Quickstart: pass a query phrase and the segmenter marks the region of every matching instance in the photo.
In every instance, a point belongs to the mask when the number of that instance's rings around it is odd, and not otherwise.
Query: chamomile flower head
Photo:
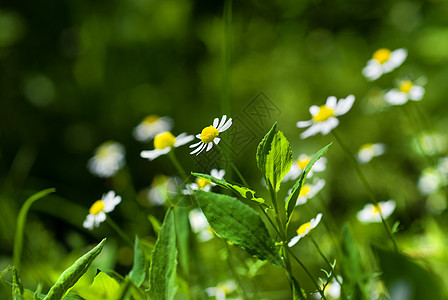
[[[151,140],[158,134],[165,131],[169,131],[172,129],[173,125],[172,119],[168,117],[160,117],[157,115],[149,115],[144,118],[140,124],[136,127],[135,127],[133,131],[133,135],[135,139],[141,142],[147,142]]]
[[[298,178],[306,167],[312,158],[312,157],[306,154],[301,154],[297,159],[293,161],[290,171],[287,173],[283,179],[284,181],[289,180],[294,180]],[[307,178],[308,178],[312,177],[314,171],[315,172],[321,172],[325,170],[326,168],[326,164],[327,160],[325,157],[321,157],[321,158],[317,160],[311,169],[307,176]]]
[[[419,101],[422,99],[425,92],[425,90],[422,86],[414,84],[411,80],[401,80],[398,87],[387,92],[384,97],[386,102],[391,105],[401,105],[405,104],[408,100]]]
[[[147,193],[147,199],[150,204],[157,206],[163,205],[170,197],[176,195],[177,191],[177,186],[178,184],[175,178],[162,175],[155,176]]]
[[[186,184],[186,189],[181,192],[184,194],[192,194],[193,189],[194,190],[199,190],[210,191],[212,187],[213,186],[217,185],[207,179],[197,178],[194,183]],[[225,174],[225,170],[223,169],[220,170],[216,169],[212,169],[209,175],[218,179],[223,179]]]
[[[319,106],[314,105],[310,107],[309,111],[312,116],[312,119],[307,121],[300,121],[296,123],[296,127],[300,128],[310,127],[301,134],[301,138],[304,139],[317,134],[318,133],[325,135],[338,126],[339,121],[336,117],[346,114],[350,110],[356,98],[352,95],[350,95],[345,98],[341,99],[338,101],[336,97],[332,96],[328,97],[326,101],[325,105]]]
[[[117,205],[121,202],[121,196],[116,195],[114,191],[110,191],[102,195],[101,199],[93,203],[89,210],[89,214],[87,215],[86,219],[83,223],[83,227],[91,230],[95,227],[99,227],[100,223],[106,220],[106,213],[112,212]]]
[[[299,227],[297,231],[297,235],[291,239],[287,246],[291,247],[294,246],[298,241],[309,233],[313,229],[318,225],[322,217],[322,213],[319,213],[316,217],[312,219],[308,222],[303,224]]]
[[[125,151],[124,147],[120,143],[112,141],[108,141],[101,144],[95,151],[94,156],[89,159],[88,164],[88,168],[90,172],[99,177],[106,178],[114,176],[125,164]]]
[[[200,141],[196,143],[189,146],[191,148],[197,148],[189,153],[198,155],[206,149],[207,152],[211,150],[214,144],[218,144],[220,141],[219,134],[229,129],[232,124],[232,118],[227,119],[227,115],[223,115],[220,122],[219,118],[215,118],[212,125],[204,128],[203,129],[200,134],[195,135]]]
[[[375,52],[370,60],[368,60],[367,65],[363,68],[362,73],[366,78],[370,81],[376,80],[384,74],[392,71],[398,67],[403,63],[407,56],[407,50],[403,48],[397,49],[393,51],[386,48],[381,48]]]
[[[383,201],[378,203],[378,205],[366,204],[362,210],[357,213],[357,219],[361,222],[366,223],[377,222],[381,222],[381,218],[380,213],[381,213],[384,219],[388,218],[393,212],[395,210],[396,204],[394,200],[389,200],[387,201]]]
[[[212,230],[205,216],[201,210],[202,209],[196,208],[192,209],[189,213],[189,219],[191,227],[193,232],[194,232],[199,235],[198,236],[199,241],[204,242],[210,240],[213,236]]]
[[[418,185],[417,183],[418,188],[423,195],[429,195],[435,192],[441,188],[448,183],[448,174],[443,172],[443,169],[438,167],[434,168],[435,167],[428,167],[423,170],[418,180]]]
[[[227,296],[234,292],[237,288],[237,284],[233,280],[229,280],[219,284],[215,287],[210,287],[205,290],[208,295],[209,296],[213,296],[218,300],[224,300],[228,297]]]
[[[169,131],[165,131],[160,133],[155,136],[154,141],[154,150],[146,150],[141,152],[140,155],[142,158],[146,158],[151,161],[158,157],[162,155],[168,154],[172,149],[186,144],[190,142],[194,139],[194,135],[187,135],[187,133],[182,133],[176,137]]]
[[[296,205],[301,205],[305,204],[308,200],[314,197],[318,192],[322,190],[322,189],[325,185],[325,181],[326,180],[322,179],[315,178],[312,184],[308,183],[305,183],[302,187],[300,191]],[[292,189],[291,188],[288,192],[288,197],[284,200],[287,200],[292,191]]]
[[[366,143],[361,146],[357,154],[357,158],[360,164],[361,163],[362,164],[370,162],[373,158],[381,155],[385,153],[386,147],[383,143]]]

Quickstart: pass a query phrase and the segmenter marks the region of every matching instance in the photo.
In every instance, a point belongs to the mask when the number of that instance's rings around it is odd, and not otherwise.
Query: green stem
[[[325,294],[316,281],[310,272],[306,267],[292,251],[288,247],[288,250],[291,255],[302,268],[311,280],[316,287],[322,298],[322,299],[326,300]]]
[[[108,216],[106,216],[106,222],[111,226],[113,230],[115,230],[118,235],[122,238],[122,240],[132,248],[134,247],[133,244],[126,235],[114,221]]]
[[[260,209],[267,219],[273,228],[274,228],[278,235],[281,240],[281,234],[277,227],[272,220],[265,210],[264,211],[263,207],[260,207]]]
[[[185,170],[181,165],[178,160],[174,152],[174,149],[170,149],[172,150],[168,153],[168,155],[171,161],[175,167],[177,171],[185,182],[189,181],[188,180],[188,176],[186,174]]]
[[[230,164],[232,168],[235,172],[246,188],[249,188],[249,186],[247,182],[240,171],[239,170],[236,166],[232,160],[230,163]]]
[[[375,197],[372,189],[363,174],[356,159],[349,149],[342,141],[340,137],[336,134],[335,130],[331,130],[333,135],[343,149],[348,158],[356,172],[368,195],[370,199],[372,204],[378,207],[378,202]],[[384,218],[381,210],[378,210],[382,222],[388,235],[392,241],[395,251],[398,252],[398,247],[394,236],[388,224]]]

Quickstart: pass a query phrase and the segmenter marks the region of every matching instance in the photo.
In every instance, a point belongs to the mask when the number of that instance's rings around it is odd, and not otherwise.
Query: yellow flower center
[[[105,157],[109,156],[110,151],[109,151],[108,147],[103,147],[105,146],[101,147],[97,150],[96,155],[97,157],[102,158],[107,158]]]
[[[215,128],[212,126],[208,126],[203,129],[201,133],[201,141],[204,143],[209,143],[213,141],[219,134],[219,131]]]
[[[407,80],[406,80],[402,82],[399,87],[399,91],[405,93],[409,93],[411,88],[413,87],[413,83],[411,81]]]
[[[304,196],[306,196],[311,190],[311,186],[308,184],[304,184],[301,189],[299,195],[299,197]]]
[[[382,212],[380,205],[374,205],[372,206],[373,212],[373,214],[380,214],[378,213]]]
[[[329,108],[324,105],[323,105],[319,107],[319,112],[314,116],[311,118],[316,122],[320,122],[328,120],[329,118],[334,116],[334,110],[331,108]]]
[[[378,50],[373,54],[373,59],[377,60],[380,64],[382,64],[388,61],[390,57],[391,53],[390,49],[382,48]]]
[[[154,123],[159,120],[159,116],[155,115],[150,115],[146,117],[143,121],[143,123],[144,123],[149,125]]]
[[[89,212],[90,214],[95,215],[99,214],[102,210],[103,211],[105,206],[103,201],[102,200],[98,200],[90,207]]]
[[[173,147],[175,143],[176,140],[174,136],[171,132],[166,131],[156,135],[154,139],[154,145],[155,149],[163,149],[167,147]]]
[[[301,225],[297,231],[297,234],[301,235],[306,233],[305,232],[309,227],[311,231],[311,223],[309,222],[306,223]]]
[[[301,161],[300,158],[297,162],[298,167],[302,170],[304,170],[310,161],[312,159],[309,157],[305,158],[307,159],[302,159]]]
[[[205,179],[200,178],[196,180],[196,182],[198,186],[200,189],[204,189],[205,187],[211,183],[210,181]]]
[[[368,143],[366,144],[365,144],[360,147],[360,151],[362,150],[366,150],[371,148],[373,145],[372,143]]]

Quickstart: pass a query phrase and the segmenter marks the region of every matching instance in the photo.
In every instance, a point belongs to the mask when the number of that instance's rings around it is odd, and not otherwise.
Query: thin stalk
[[[279,237],[280,238],[281,238],[281,234],[277,227],[272,220],[265,210],[264,211],[263,207],[260,207],[260,208],[262,212],[265,216],[271,225],[275,230],[277,233]]]
[[[378,207],[378,202],[375,197],[372,189],[363,174],[356,159],[349,149],[342,141],[340,137],[336,134],[335,130],[331,130],[333,135],[343,149],[345,153],[348,157],[351,163],[364,187],[370,199],[372,204]],[[388,224],[384,218],[382,214],[381,210],[378,210],[379,215],[387,233],[391,240],[392,240],[395,251],[398,252],[398,247],[394,236]]]
[[[122,240],[132,248],[134,247],[133,244],[126,235],[114,221],[108,216],[106,217],[106,221],[112,228],[121,238]]]
[[[246,188],[249,188],[249,186],[247,182],[240,171],[239,170],[236,166],[232,160],[230,163],[230,164],[232,168],[235,172]]]
[[[318,291],[322,298],[322,299],[326,300],[325,294],[316,281],[310,272],[306,267],[292,251],[288,247],[288,250],[291,255],[302,268],[311,280],[316,287]]]
[[[174,152],[174,149],[170,149],[172,150],[168,153],[168,155],[170,159],[177,171],[185,182],[189,181],[188,180],[188,176],[186,174],[185,170],[179,162]]]

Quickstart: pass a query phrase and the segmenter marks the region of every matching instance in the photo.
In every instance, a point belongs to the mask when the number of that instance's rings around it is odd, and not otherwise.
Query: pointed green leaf
[[[249,254],[253,255],[262,260],[266,260],[277,266],[282,266],[283,262],[273,240],[272,240],[266,227],[262,220],[255,210],[233,197],[204,191],[196,191],[195,195],[198,203],[212,228],[221,236],[246,250]]]
[[[100,253],[106,241],[106,237],[95,247],[87,253],[81,257],[70,267],[63,272],[55,284],[51,288],[44,300],[52,300],[61,299],[67,292],[79,279],[87,270],[93,261]]]
[[[266,205],[265,200],[262,198],[255,197],[256,192],[248,188],[244,187],[234,184],[232,184],[222,179],[219,179],[206,174],[192,172],[192,175],[202,179],[209,180],[209,181],[214,183],[219,186],[230,190],[243,197],[244,198]]]
[[[303,186],[307,176],[313,166],[317,161],[317,160],[321,158],[323,154],[325,154],[332,143],[330,143],[318,151],[313,157],[307,165],[303,171],[300,177],[293,187],[291,193],[288,198],[286,202],[285,207],[287,214],[287,224],[290,221],[292,214],[297,202],[301,189]]]
[[[144,255],[141,249],[138,236],[135,237],[134,248],[134,257],[133,266],[130,272],[129,273],[130,280],[138,287],[142,284],[146,276],[146,272],[145,259]]]
[[[176,234],[174,214],[171,207],[167,212],[164,220],[159,232],[158,238],[156,242],[152,257],[152,262],[150,270],[150,285],[151,283],[150,293],[151,299],[168,299],[166,300],[174,299],[176,292],[175,279],[176,275],[177,259],[178,251],[176,245]]]
[[[92,284],[88,287],[77,292],[83,298],[87,300],[115,299],[120,287],[119,283],[114,279],[105,273],[101,272],[96,275]]]
[[[290,171],[292,163],[292,153],[289,142],[281,131],[278,131],[275,123],[270,131],[266,135],[260,143],[257,150],[257,164],[265,179],[268,186],[272,186],[275,192],[279,191],[281,182],[284,176]]]

